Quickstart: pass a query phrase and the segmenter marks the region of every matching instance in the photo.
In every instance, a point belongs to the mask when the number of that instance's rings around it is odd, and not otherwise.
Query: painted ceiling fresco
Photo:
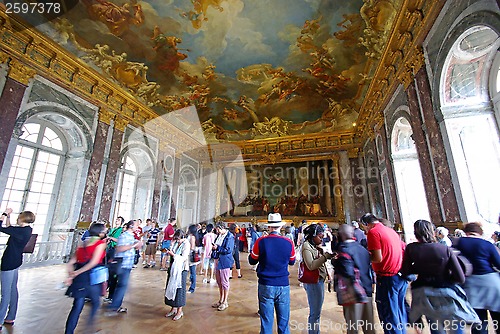
[[[350,130],[357,119],[359,108],[397,12],[399,0],[157,0],[131,1],[81,0],[71,11],[51,23],[52,27],[45,32],[67,49],[133,94],[140,100],[161,115],[192,105],[196,107],[205,134],[209,139],[231,141],[284,136],[298,134]]]

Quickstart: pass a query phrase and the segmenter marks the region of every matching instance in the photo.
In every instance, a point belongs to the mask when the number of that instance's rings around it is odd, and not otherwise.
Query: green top
[[[109,231],[108,236],[108,237],[112,237],[118,239],[121,234],[123,230],[122,226],[117,228],[114,228]],[[108,248],[115,248],[117,244],[117,242],[112,240],[110,240],[108,244]]]

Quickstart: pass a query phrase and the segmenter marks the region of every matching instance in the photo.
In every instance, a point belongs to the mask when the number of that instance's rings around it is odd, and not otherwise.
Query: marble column
[[[5,84],[4,88],[0,97],[0,105],[2,109],[1,116],[2,114],[0,137],[0,171],[3,166],[15,125],[16,121],[21,105],[23,96],[27,85],[12,79],[13,78],[8,77]]]
[[[165,156],[164,151],[163,153],[161,149],[158,153],[155,175],[153,192],[152,203],[151,214],[151,218],[159,219],[159,213],[161,201],[161,192],[162,182],[164,178],[163,175],[163,161]]]
[[[329,174],[328,160],[324,160],[323,162],[324,180],[324,195],[326,208],[329,213],[333,213],[332,207],[331,192]]]
[[[352,177],[349,158],[347,151],[341,151],[339,154],[340,158],[339,162],[341,179],[342,190],[343,196],[344,212],[346,221],[351,221],[351,217],[354,213],[354,197],[353,190]]]
[[[107,165],[102,194],[99,211],[99,217],[111,219],[115,218],[112,213],[113,201],[115,193],[115,189],[118,173],[121,163],[120,154],[125,126],[117,126],[116,119],[115,121],[111,136],[111,142],[108,161],[104,160],[103,163]],[[127,221],[133,217],[123,217]]]
[[[426,133],[424,129],[426,125],[421,116],[420,108],[416,89],[413,83],[407,89],[408,101],[410,116],[410,121],[413,133],[412,135],[416,148],[419,159],[420,167],[424,185],[430,217],[431,221],[438,225],[443,222],[443,218],[441,212],[438,190],[436,186],[432,164],[432,159],[427,140]]]
[[[383,190],[384,188],[382,177],[382,173],[384,169],[387,176],[387,181],[385,185],[388,187],[388,194],[381,197],[384,202],[382,206],[385,211],[386,218],[395,223],[401,223],[400,211],[397,199],[396,186],[393,169],[392,159],[389,152],[388,140],[386,135],[385,126],[376,133],[381,137],[380,145],[377,145],[377,157],[376,157],[379,168],[379,173],[377,176],[377,180],[379,189]]]
[[[105,160],[106,145],[109,127],[109,125],[100,120],[97,127],[92,153],[90,160],[88,173],[84,190],[82,204],[80,212],[79,221],[86,222],[91,222],[94,217],[94,211],[96,204],[96,199],[98,194],[99,182],[103,165]]]
[[[177,217],[177,206],[178,202],[177,201],[179,184],[180,174],[181,162],[182,154],[175,154],[174,165],[172,188],[171,203],[170,213],[170,217]]]
[[[333,169],[335,170],[334,177],[334,190],[333,195],[334,193],[335,210],[336,214],[335,216],[339,222],[345,220],[344,208],[343,201],[343,194],[341,182],[340,177],[340,159],[338,154],[335,154],[332,159],[333,163]]]
[[[431,98],[432,94],[428,76],[423,66],[415,76],[415,81],[419,100],[426,131],[429,147],[431,147],[430,154],[432,161],[433,169],[438,192],[444,221],[449,222],[455,222],[460,220],[459,208],[453,184],[442,135],[437,121],[435,116]]]

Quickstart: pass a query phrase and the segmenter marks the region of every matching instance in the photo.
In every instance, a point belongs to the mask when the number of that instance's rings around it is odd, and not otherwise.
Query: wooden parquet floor
[[[187,304],[184,310],[184,317],[178,322],[164,316],[168,309],[163,300],[166,277],[166,273],[156,268],[152,269],[136,268],[132,272],[129,288],[124,300],[123,306],[128,308],[128,313],[106,318],[100,310],[96,327],[104,334],[161,333],[204,334],[219,333],[259,333],[260,323],[257,313],[258,308],[257,297],[257,275],[246,262],[247,253],[241,253],[242,278],[232,278],[229,299],[229,308],[224,311],[218,311],[210,306],[219,299],[217,284],[202,284],[203,277],[197,275],[197,286],[194,294],[188,294]],[[65,277],[65,265],[57,265],[45,267],[19,270],[19,307],[16,321],[13,327],[4,326],[1,333],[30,334],[42,334],[63,333],[66,319],[73,300],[64,295],[65,290],[57,288]],[[298,284],[296,276],[297,264],[291,268],[291,333],[308,333],[300,327],[307,323],[308,307],[305,291]],[[322,321],[326,325],[343,322],[342,309],[337,305],[334,293],[326,293]],[[86,306],[83,310],[76,333],[82,333],[88,310]],[[328,329],[328,333],[342,332]]]
[[[178,322],[164,316],[169,308],[163,304],[166,273],[157,268],[151,269],[138,268],[133,270],[128,291],[125,297],[123,306],[128,308],[128,313],[106,318],[100,310],[97,325],[100,334],[124,334],[141,333],[156,334],[175,333],[190,334],[201,333],[205,334],[218,333],[259,333],[260,321],[256,312],[258,308],[257,297],[257,277],[246,261],[247,253],[241,253],[242,273],[244,278],[235,278],[231,280],[229,307],[226,311],[218,311],[210,306],[218,300],[218,290],[216,284],[202,284],[202,277],[198,275],[196,292],[187,296],[187,304],[184,310],[184,317]],[[66,319],[73,300],[64,295],[65,290],[57,288],[65,277],[65,265],[56,265],[42,268],[24,269],[20,271],[18,284],[20,292],[19,307],[15,327],[3,327],[2,333],[29,334],[42,334],[63,333]],[[306,327],[308,314],[308,305],[304,289],[297,284],[297,264],[291,268],[291,312],[290,327],[292,333],[307,333]],[[343,333],[338,327],[343,323],[342,308],[337,305],[335,294],[326,292],[322,315],[322,333]],[[76,333],[84,333],[82,326],[86,320],[88,310],[86,306],[80,318]]]

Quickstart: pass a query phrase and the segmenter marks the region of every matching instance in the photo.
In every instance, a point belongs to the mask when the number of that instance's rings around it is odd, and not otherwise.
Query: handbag
[[[338,274],[334,274],[335,290],[337,296],[338,304],[344,306],[360,303],[368,303],[368,298],[366,292],[361,284],[360,277],[359,269],[354,266],[354,281],[347,277]],[[343,257],[348,260],[353,261],[350,255],[346,253],[339,253],[339,257]]]
[[[191,263],[195,263],[200,262],[201,258],[199,252],[195,251],[197,250],[192,250],[191,252],[190,261]]]
[[[90,284],[93,285],[100,284],[107,281],[109,277],[109,272],[107,267],[105,266],[97,266],[93,268],[92,268],[90,272]]]
[[[457,258],[459,264],[463,272],[466,277],[472,275],[473,271],[473,267],[472,263],[468,260],[468,258],[463,255],[462,255],[461,251],[457,249],[452,247],[451,249]]]
[[[299,266],[298,279],[300,282],[308,284],[314,284],[318,283],[320,275],[319,273],[319,269],[312,270],[308,269],[304,262],[302,261]]]

